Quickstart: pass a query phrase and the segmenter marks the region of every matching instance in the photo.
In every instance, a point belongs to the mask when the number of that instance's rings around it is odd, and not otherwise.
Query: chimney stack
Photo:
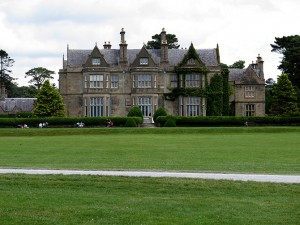
[[[161,62],[164,63],[168,63],[168,45],[167,41],[165,28],[163,28],[161,34]]]
[[[261,56],[259,55],[261,54],[258,54],[257,61],[256,60],[257,66],[258,71],[259,69],[259,77],[262,79],[264,79],[264,71],[263,67],[264,61],[263,61]]]
[[[121,35],[121,41],[119,45],[120,47],[120,63],[122,66],[126,66],[128,64],[127,53],[127,45],[125,39],[125,33],[124,28],[122,28],[120,33]]]
[[[111,49],[111,45],[109,40],[107,44],[107,42],[103,43],[105,44],[103,45],[104,49]]]

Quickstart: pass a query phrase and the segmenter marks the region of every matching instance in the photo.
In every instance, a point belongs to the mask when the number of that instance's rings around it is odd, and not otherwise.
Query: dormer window
[[[148,58],[140,58],[140,65],[148,65]]]
[[[92,61],[92,65],[95,66],[102,64],[101,63],[100,58],[93,58]]]
[[[187,64],[190,65],[195,65],[196,63],[195,59],[192,59],[192,58],[188,60]]]

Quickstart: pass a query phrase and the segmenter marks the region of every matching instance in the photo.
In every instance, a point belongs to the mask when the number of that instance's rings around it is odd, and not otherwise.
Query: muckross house
[[[66,116],[72,117],[119,116],[125,116],[133,106],[137,106],[142,110],[144,117],[151,117],[159,107],[164,107],[169,115],[184,116],[197,116],[224,115],[228,114],[239,116],[265,116],[265,84],[262,58],[258,55],[256,62],[251,64],[245,69],[230,69],[225,72],[221,68],[219,47],[208,49],[195,49],[192,43],[188,49],[168,49],[165,29],[161,30],[161,44],[160,49],[147,49],[144,45],[139,49],[129,49],[130,42],[125,42],[125,30],[121,28],[119,48],[112,48],[111,42],[105,42],[103,48],[96,45],[93,49],[85,50],[67,48],[67,54],[63,61],[63,66],[59,73],[59,90],[65,105]],[[221,108],[228,104],[228,112],[222,112]],[[218,77],[222,80],[218,85],[211,84],[216,81]],[[217,85],[218,90],[214,89]]]

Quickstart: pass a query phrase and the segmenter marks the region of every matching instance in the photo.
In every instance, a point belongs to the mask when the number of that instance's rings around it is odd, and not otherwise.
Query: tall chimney
[[[124,66],[126,66],[128,64],[127,53],[127,45],[125,39],[125,33],[124,28],[122,28],[120,33],[121,35],[121,41],[119,45],[120,47],[120,64]]]
[[[263,61],[261,56],[259,55],[261,54],[258,54],[256,64],[257,62],[257,68],[259,71],[259,77],[262,79],[264,79],[264,71],[263,67],[264,61]]]
[[[163,27],[161,34],[161,62],[164,63],[168,63],[168,45],[166,36],[166,32],[164,28]]]

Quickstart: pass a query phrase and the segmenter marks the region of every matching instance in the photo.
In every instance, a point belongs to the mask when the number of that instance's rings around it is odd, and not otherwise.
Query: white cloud
[[[169,0],[116,0],[112,1],[96,0],[50,0],[0,0],[0,49],[4,49],[16,61],[13,67],[13,76],[19,78],[19,84],[27,85],[27,81],[24,77],[26,71],[34,67],[42,66],[58,72],[62,65],[62,56],[66,51],[67,43],[71,48],[92,49],[97,41],[99,47],[106,41],[110,41],[113,48],[118,48],[121,27],[125,27],[128,48],[141,48],[143,44],[150,40],[152,35],[160,33],[161,29],[165,26],[167,33],[176,34],[181,47],[188,47],[192,41],[197,48],[214,48],[219,43],[222,63],[230,64],[238,60],[245,60],[247,65],[255,59],[259,52],[265,61],[265,74],[267,78],[271,77],[275,79],[281,73],[277,69],[280,59],[280,55],[271,52],[270,44],[278,37],[299,34],[298,22],[300,18],[298,12],[300,5],[299,0],[252,0],[212,0],[208,1],[198,0],[173,1]]]

